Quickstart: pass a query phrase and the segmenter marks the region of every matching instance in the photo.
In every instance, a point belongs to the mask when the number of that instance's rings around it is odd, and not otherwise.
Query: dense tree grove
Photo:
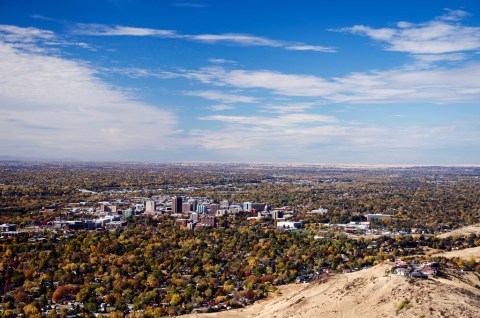
[[[442,249],[462,248],[480,245],[480,238],[474,235],[459,239],[441,239],[423,236],[381,237],[374,240],[366,239],[351,239],[336,235],[321,239],[314,239],[311,230],[288,232],[258,226],[242,226],[223,229],[208,229],[194,232],[174,227],[170,219],[158,221],[139,219],[122,231],[83,231],[70,236],[53,235],[44,243],[30,243],[26,240],[16,239],[0,245],[1,263],[0,279],[5,294],[3,309],[26,313],[34,307],[38,309],[50,301],[57,303],[73,300],[86,304],[79,312],[94,313],[104,303],[123,313],[131,303],[134,310],[155,310],[156,315],[166,315],[188,313],[197,308],[208,310],[242,306],[264,297],[278,285],[293,282],[304,277],[318,277],[326,269],[337,271],[345,269],[360,269],[394,257],[422,254],[424,246]],[[474,270],[480,270],[480,263],[461,261],[458,266]]]

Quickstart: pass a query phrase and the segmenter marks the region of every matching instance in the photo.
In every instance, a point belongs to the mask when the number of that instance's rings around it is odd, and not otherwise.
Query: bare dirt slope
[[[461,236],[465,236],[469,234],[480,234],[480,223],[476,224],[464,227],[445,233],[438,235],[439,238],[443,238]]]
[[[192,314],[185,317],[235,317],[282,318],[291,317],[314,318],[342,317],[346,318],[359,317],[365,318],[404,317],[480,317],[480,290],[473,286],[480,283],[474,273],[456,273],[447,278],[438,278],[425,280],[419,279],[414,279],[384,274],[390,269],[391,265],[383,264],[362,271],[334,276],[327,283],[319,284],[303,284],[282,286],[282,296],[275,296],[243,309],[227,311],[211,314]],[[400,309],[402,303],[406,304]]]

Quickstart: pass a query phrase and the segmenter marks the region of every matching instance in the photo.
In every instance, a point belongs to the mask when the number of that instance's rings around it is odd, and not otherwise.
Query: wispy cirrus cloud
[[[192,96],[196,96],[201,97],[205,99],[216,101],[223,103],[254,103],[258,102],[258,99],[253,97],[234,94],[219,92],[221,91],[207,90],[205,91],[194,91],[186,92],[185,95]]]
[[[30,27],[25,28],[12,25],[0,25],[0,41],[10,44],[12,47],[31,52],[44,52],[48,51],[51,53],[57,50],[58,47],[71,46],[75,46],[93,50],[87,43],[67,40],[51,31]]]
[[[358,25],[333,30],[366,36],[372,39],[386,44],[385,49],[392,51],[405,52],[411,54],[442,54],[466,51],[471,51],[480,49],[480,27],[463,26],[459,22],[470,14],[461,10],[446,10],[445,14],[431,21],[422,23],[398,22],[395,27],[380,28],[376,28],[364,25]]]
[[[141,28],[122,26],[117,25],[109,26],[111,25],[93,24],[77,24],[73,31],[77,34],[89,35],[96,36],[152,36],[170,38],[182,38],[183,36],[179,34],[174,30],[155,29],[147,28]]]
[[[186,35],[186,38],[197,41],[201,42],[212,43],[219,43],[223,42],[228,43],[233,43],[241,45],[259,46],[263,46],[278,47],[282,46],[282,42],[280,41],[270,39],[263,37],[245,34],[226,33],[224,34],[208,34],[190,35]]]
[[[107,73],[114,73],[118,74],[132,78],[146,78],[151,77],[161,79],[165,79],[178,78],[179,76],[176,72],[166,71],[155,69],[150,69],[134,67],[103,67],[98,70]]]
[[[310,109],[321,104],[322,103],[312,102],[301,102],[295,103],[289,102],[291,103],[281,104],[271,104],[263,106],[262,107],[263,111],[266,112],[277,113],[282,114],[289,113],[302,112],[306,110]]]
[[[295,113],[291,113],[273,117],[271,116],[236,116],[232,115],[228,116],[222,115],[216,115],[200,117],[201,120],[219,121],[227,123],[267,126],[274,127],[283,127],[294,126],[307,123],[335,123],[339,121],[335,117],[317,114]]]
[[[33,43],[41,41],[50,40],[56,39],[54,32],[31,27],[24,28],[12,25],[0,25],[0,36],[2,41],[13,43]]]
[[[401,68],[391,70],[361,73],[352,73],[342,77],[326,78],[314,75],[290,74],[267,70],[254,70],[228,69],[220,67],[209,67],[194,71],[184,71],[175,75],[197,80],[205,84],[212,84],[218,86],[228,86],[238,89],[262,89],[277,95],[300,97],[316,97],[318,103],[349,103],[353,104],[372,103],[391,103],[414,102],[441,103],[455,102],[470,103],[480,101],[480,82],[476,79],[480,78],[480,64],[473,63],[458,67],[415,70],[417,69]]]
[[[325,47],[319,46],[310,45],[300,44],[294,44],[290,45],[285,45],[284,48],[288,50],[297,51],[308,51],[327,52],[336,52],[336,50],[332,48]]]
[[[280,96],[315,98],[318,103],[339,103],[348,104],[421,102],[442,104],[454,102],[469,103],[480,101],[480,65],[477,61],[479,54],[474,54],[467,59],[469,51],[480,49],[480,27],[462,26],[461,21],[469,14],[461,10],[446,10],[445,14],[428,22],[415,24],[407,22],[398,22],[395,27],[383,28],[375,28],[364,26],[357,26],[336,30],[344,32],[351,32],[364,35],[387,44],[386,49],[409,52],[414,60],[413,64],[382,71],[377,70],[352,73],[330,78],[319,75],[295,74],[263,69],[244,70],[236,66],[222,66],[226,61],[221,59],[213,60],[218,66],[201,68],[197,70],[177,70],[170,72],[157,72],[157,77],[162,78],[183,77],[218,87],[229,87],[242,90],[242,95],[248,95],[248,90],[261,90]],[[254,36],[236,35],[180,35],[170,29],[171,36],[181,36],[208,42],[220,42],[233,40],[239,43],[269,46],[282,46],[283,42]],[[198,96],[225,103],[227,98],[214,98],[211,92]],[[436,62],[455,62],[446,63],[439,67]],[[295,49],[303,49],[305,45],[299,45]]]
[[[231,44],[243,46],[258,46],[282,48],[286,50],[301,51],[332,52],[336,52],[335,48],[324,46],[311,45],[298,42],[293,42],[269,39],[270,38],[247,34],[234,33],[212,34],[181,34],[175,30],[159,29],[143,28],[114,25],[90,24],[77,24],[73,30],[74,33],[79,34],[95,36],[149,36],[163,38],[181,39],[186,40],[212,44],[219,43]]]
[[[234,106],[230,105],[220,104],[216,104],[218,105],[213,105],[206,107],[208,109],[212,111],[220,111],[231,110],[235,108]]]
[[[209,57],[208,62],[215,64],[239,64],[236,61],[230,60],[219,58],[210,58]]]
[[[286,50],[297,51],[311,51],[332,53],[337,51],[334,48],[325,46],[309,45],[301,43],[295,43],[284,41],[271,39],[264,37],[246,34],[226,33],[222,34],[210,34],[188,35],[184,38],[196,41],[210,43],[221,43],[234,44],[244,46],[260,46],[282,48]]]
[[[471,14],[466,11],[462,10],[455,10],[447,8],[444,9],[445,13],[445,14],[441,16],[437,17],[437,20],[444,21],[459,21],[471,15]]]
[[[314,98],[315,102],[290,102],[279,104],[268,102],[260,107],[265,111],[280,113],[284,112],[304,110],[327,103],[358,104],[385,103],[403,103],[420,102],[437,104],[456,103],[472,103],[480,101],[480,82],[476,79],[480,78],[480,63],[472,63],[451,67],[414,67],[408,66],[382,71],[360,72],[352,73],[342,76],[329,78],[313,75],[284,73],[270,70],[253,70],[235,69],[219,66],[201,68],[197,70],[182,69],[173,71],[166,71],[130,68],[109,70],[134,78],[145,77],[155,77],[161,79],[184,78],[223,89],[234,88],[236,93],[230,93],[213,89],[189,92],[185,94],[225,103],[250,103],[259,102],[258,98],[249,96],[249,91],[268,93],[284,98],[297,97]],[[439,59],[456,61],[463,58],[452,52],[449,56],[425,55],[418,59],[417,64],[434,62]]]
[[[466,55],[462,53],[451,53],[449,54],[419,54],[412,56],[418,61],[425,62],[429,63],[441,61],[461,61],[465,59]]]

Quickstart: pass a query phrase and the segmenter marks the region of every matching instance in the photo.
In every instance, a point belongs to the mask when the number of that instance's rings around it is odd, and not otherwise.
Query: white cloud
[[[466,58],[465,54],[461,53],[453,53],[449,54],[425,54],[413,55],[413,57],[417,60],[421,62],[426,62],[425,66],[429,66],[432,62],[445,61],[461,61],[465,59]]]
[[[100,71],[107,73],[114,73],[118,74],[132,78],[141,78],[152,77],[162,79],[178,78],[180,76],[176,73],[151,69],[140,68],[134,67],[110,67],[106,68],[99,68]]]
[[[406,52],[412,54],[441,54],[476,50],[480,49],[480,27],[461,26],[458,22],[469,14],[461,10],[447,10],[446,14],[431,21],[416,24],[407,22],[398,22],[396,28],[374,28],[369,26],[361,25],[338,29],[335,31],[347,32],[367,36],[374,40],[380,41],[387,44],[386,49],[392,51]]]
[[[283,48],[287,50],[307,51],[328,52],[335,52],[334,48],[330,47],[310,45],[302,43],[275,40],[254,35],[233,33],[215,34],[199,34],[193,35],[185,34],[181,34],[174,30],[163,30],[147,28],[128,27],[124,26],[116,25],[111,26],[98,24],[77,24],[73,31],[73,33],[96,36],[151,36],[163,38],[173,38],[208,43],[224,43],[245,46],[259,46]]]
[[[316,76],[306,75],[299,75],[285,74],[278,72],[263,70],[255,71],[233,70],[228,70],[220,68],[206,68],[201,73],[205,76],[197,78],[204,81],[219,85],[230,85],[239,88],[262,88],[270,90],[277,94],[291,96],[319,96],[330,93],[340,88],[337,84]]]
[[[203,98],[220,102],[225,103],[255,103],[259,101],[257,99],[249,96],[245,96],[233,94],[228,94],[218,91],[209,90],[205,91],[192,91],[185,93],[185,95],[202,97]]]
[[[221,86],[229,86],[240,89],[263,89],[275,94],[286,96],[295,96],[314,97],[319,99],[318,103],[391,103],[414,102],[440,103],[455,102],[480,102],[480,81],[480,64],[468,64],[459,67],[416,70],[407,68],[394,69],[389,71],[365,73],[352,73],[345,76],[328,79],[312,75],[288,74],[266,70],[231,70],[219,67],[204,68],[197,71],[186,71],[177,75],[197,80],[203,83]]]
[[[112,26],[97,24],[77,24],[74,30],[75,33],[80,34],[96,36],[152,36],[170,38],[178,38],[183,37],[177,33],[177,32],[173,30],[163,30],[159,29],[143,28],[129,27],[116,25]]]
[[[276,104],[272,105],[268,105],[262,106],[262,108],[265,112],[280,113],[291,113],[302,112],[308,109],[310,109],[320,104],[321,103],[306,102],[302,102],[304,103],[292,103],[276,105]]]
[[[199,119],[203,120],[218,121],[222,122],[265,127],[265,126],[272,127],[281,127],[283,128],[297,126],[301,124],[312,123],[334,123],[338,121],[335,117],[316,114],[296,113],[291,113],[275,117],[257,116],[233,116],[217,115],[201,117]]]
[[[242,45],[259,46],[264,46],[279,47],[283,45],[280,41],[272,40],[267,38],[250,35],[244,34],[239,34],[227,33],[225,34],[208,34],[190,35],[186,36],[190,39],[202,42],[212,43],[223,42],[227,42],[234,43]]]
[[[221,131],[193,130],[190,134],[197,144],[214,153],[220,154],[224,151],[238,160],[252,161],[301,162],[321,163],[350,162],[390,163],[394,162],[431,164],[442,161],[425,154],[432,151],[450,149],[474,147],[479,144],[478,123],[455,123],[447,125],[424,126],[408,125],[391,127],[361,123],[351,124],[345,122],[329,123],[311,123],[311,125],[293,124],[273,125],[274,119],[245,116],[212,116],[203,119],[222,121],[227,124]],[[455,160],[459,163],[468,163],[470,159],[450,153],[447,160]]]
[[[446,12],[447,13],[439,17],[437,17],[438,20],[451,21],[459,21],[466,17],[470,16],[471,15],[467,12],[463,10],[456,10],[448,9],[449,8],[445,9]]]
[[[276,95],[285,96],[317,98],[317,103],[393,103],[416,102],[439,103],[461,102],[470,103],[480,101],[479,90],[480,64],[473,62],[466,64],[468,60],[467,50],[480,48],[480,27],[468,27],[460,25],[459,21],[469,14],[460,10],[446,10],[445,15],[425,23],[398,22],[395,27],[385,28],[374,28],[361,25],[343,29],[339,31],[358,33],[386,43],[389,50],[398,50],[410,53],[414,63],[390,70],[347,74],[339,77],[327,78],[316,75],[290,74],[269,70],[251,70],[231,69],[219,66],[203,68],[197,71],[181,70],[176,73],[169,72],[156,77],[163,78],[183,77],[199,81],[205,84],[220,86],[228,86],[246,91],[261,89]],[[222,42],[235,41],[239,44],[252,45],[278,46],[287,49],[315,49],[302,43],[297,45],[256,36],[235,34],[204,34],[195,36],[183,35],[187,38],[213,42]],[[210,90],[206,93],[195,92],[193,95],[225,103],[232,103],[236,100],[223,96],[215,96]],[[218,64],[225,63],[222,59],[210,60]],[[434,63],[441,62],[447,62],[440,67]],[[274,108],[264,107],[264,109],[274,111]],[[277,111],[281,111],[281,107],[277,107]]]
[[[176,118],[172,113],[147,104],[136,101],[135,97],[100,80],[88,64],[42,53],[18,50],[13,43],[0,42],[0,153],[19,156],[41,156],[49,158],[63,158],[72,156],[81,159],[114,159],[111,152],[150,147],[157,149],[170,146],[169,138],[175,133]],[[13,30],[19,41],[30,41],[29,36],[38,34],[27,30]]]
[[[209,57],[208,62],[216,64],[237,64],[237,62],[232,60],[223,59],[219,58],[210,58]]]
[[[212,111],[218,111],[231,110],[235,108],[235,107],[231,105],[220,104],[216,105],[212,105],[206,108]]]
[[[58,36],[51,31],[31,27],[25,28],[9,25],[0,25],[0,40],[1,42],[10,44],[14,48],[33,53],[55,53],[58,51],[57,47],[70,46],[75,46],[87,49],[95,50],[85,42],[68,41]]]
[[[335,48],[321,46],[307,45],[300,44],[298,45],[289,45],[285,46],[285,49],[289,50],[298,51],[308,51],[327,52],[336,52]]]
[[[112,68],[104,70],[139,78],[148,77],[167,79],[183,77],[211,86],[206,90],[196,90],[183,93],[222,103],[204,108],[218,112],[234,109],[234,103],[254,103],[257,108],[250,115],[236,116],[208,112],[198,120],[217,123],[211,129],[178,131],[175,115],[168,111],[138,101],[136,96],[101,80],[96,72],[89,64],[64,58],[57,52],[45,49],[46,45],[60,44],[61,40],[53,32],[32,28],[0,26],[0,153],[17,155],[40,154],[46,157],[67,157],[123,160],[129,158],[111,158],[112,151],[180,148],[185,145],[219,153],[229,150],[228,155],[239,160],[249,160],[286,158],[314,162],[320,157],[338,161],[341,153],[357,152],[356,161],[362,153],[372,154],[376,160],[385,153],[399,154],[404,151],[416,156],[419,149],[453,149],[457,146],[474,148],[480,144],[479,123],[453,123],[449,125],[425,126],[406,125],[394,128],[358,122],[346,122],[334,117],[308,111],[327,103],[358,104],[426,102],[433,103],[480,103],[480,64],[473,63],[447,68],[428,68],[404,67],[390,70],[348,74],[332,78],[315,75],[291,74],[268,70],[244,70],[235,65],[210,67],[194,71],[184,70],[173,72],[135,68]],[[234,34],[216,34],[182,35],[173,30],[162,30],[85,24],[83,34],[121,36],[151,36],[208,42],[277,47],[289,50],[322,50],[316,46],[278,41],[252,35]],[[357,32],[369,32],[371,37],[389,44],[404,30],[413,33],[431,25],[400,22],[393,28],[376,29],[368,28],[357,28]],[[438,61],[464,61],[466,53],[458,51],[442,53],[415,54],[411,56],[420,63],[432,63]],[[432,22],[455,26],[465,14],[456,12]],[[223,59],[209,59],[216,64],[235,64]],[[349,105],[351,112],[361,109]],[[442,32],[438,29],[438,37],[442,38]]]
[[[0,25],[0,39],[5,42],[16,43],[14,42],[29,43],[33,43],[42,40],[52,40],[56,38],[54,32],[31,27],[27,28],[24,28],[11,25]]]

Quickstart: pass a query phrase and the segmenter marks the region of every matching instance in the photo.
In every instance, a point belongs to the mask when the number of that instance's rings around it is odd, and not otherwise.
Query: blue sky
[[[28,1],[0,0],[0,156],[17,158],[134,161],[203,161],[236,162],[399,164],[480,164],[480,3],[476,1],[376,1],[99,1]]]

